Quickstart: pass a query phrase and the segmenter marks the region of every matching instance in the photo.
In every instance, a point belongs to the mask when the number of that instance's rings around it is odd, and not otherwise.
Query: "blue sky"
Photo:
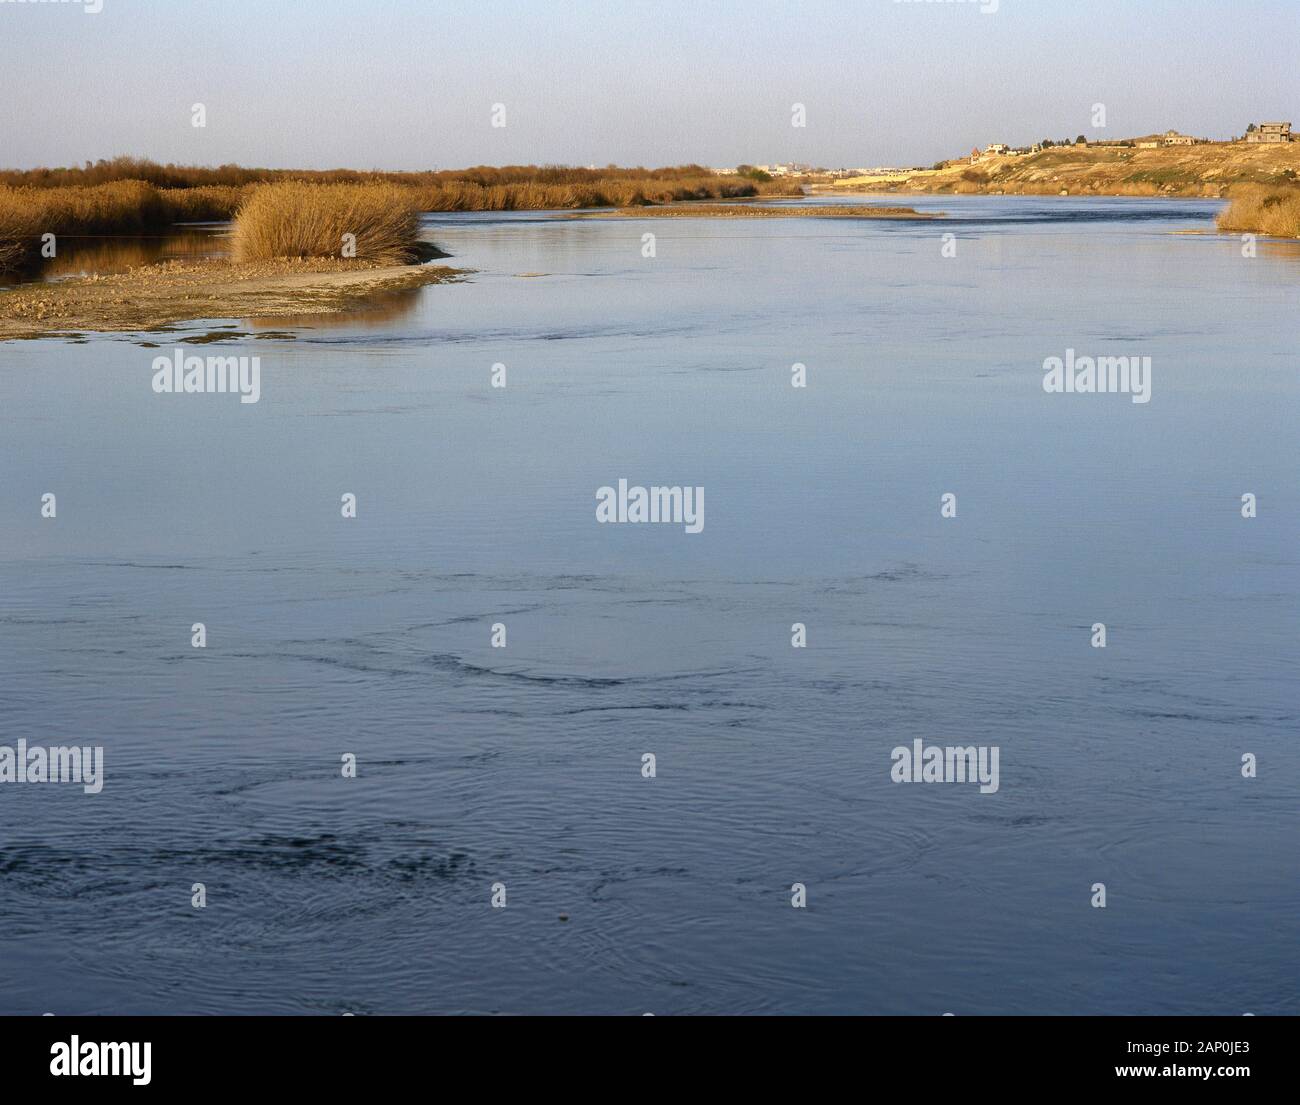
[[[982,144],[1090,134],[1092,104],[1105,103],[1112,138],[1173,128],[1219,138],[1239,133],[1253,120],[1300,118],[1295,52],[1300,36],[1300,0],[996,0],[997,12],[984,14],[979,3],[878,0],[511,1],[491,0],[102,0],[103,11],[89,15],[75,3],[0,3],[0,62],[5,100],[0,116],[0,167],[74,163],[121,153],[203,165],[228,162],[277,167],[445,168],[484,163],[658,164],[804,161],[822,165],[926,164]],[[207,127],[191,126],[191,104],[205,104]],[[807,127],[790,126],[794,103],[805,104]],[[490,126],[495,103],[506,104],[506,127]]]

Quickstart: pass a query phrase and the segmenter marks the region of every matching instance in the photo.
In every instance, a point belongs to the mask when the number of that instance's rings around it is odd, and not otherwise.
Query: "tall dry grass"
[[[0,186],[0,270],[19,268],[39,258],[43,235],[68,236],[139,233],[170,221],[167,205],[155,188],[140,181],[120,181],[91,187],[23,188]]]
[[[1217,224],[1221,231],[1255,233],[1276,237],[1300,238],[1300,187],[1289,185],[1273,185],[1249,184],[1233,189],[1229,195],[1230,203],[1218,217]]]
[[[791,194],[790,185],[770,187],[746,180],[713,176],[702,178],[682,178],[663,180],[628,178],[612,178],[568,183],[518,182],[483,184],[470,180],[447,181],[411,186],[417,206],[424,211],[551,210],[641,206],[691,200],[715,200],[750,197],[766,194]]]
[[[222,221],[232,219],[242,202],[251,192],[253,186],[208,185],[183,188],[171,188],[161,189],[159,194],[167,209],[170,222],[191,222]]]
[[[17,228],[6,223],[4,216],[0,214],[0,274],[12,271],[21,267],[27,249]]]
[[[178,222],[222,220],[232,218],[247,189],[227,186],[208,186],[183,189],[159,189],[144,181],[120,181],[90,186],[42,187],[0,185],[0,272],[15,270],[39,260],[43,234],[61,237],[144,235]]]
[[[338,255],[341,219],[357,226],[359,256],[385,260],[410,254],[409,206],[418,211],[538,210],[644,206],[687,200],[723,200],[766,195],[798,194],[798,184],[782,180],[762,182],[735,176],[720,176],[695,164],[657,169],[608,167],[591,169],[562,166],[487,166],[432,172],[390,172],[269,170],[228,165],[215,168],[162,165],[134,158],[117,158],[72,168],[0,171],[0,273],[39,262],[41,235],[126,235],[152,232],[176,222],[226,220],[245,207],[245,255]],[[370,197],[353,209],[342,196]],[[253,196],[269,188],[281,189],[253,204]],[[279,214],[271,210],[273,195],[286,207]],[[352,186],[352,193],[309,190]]]
[[[9,223],[16,224],[40,233],[86,233],[139,230],[155,225],[167,217],[163,202],[156,188],[140,181],[123,181],[94,187],[38,188],[0,186],[0,215]]]
[[[140,180],[160,188],[191,188],[203,186],[243,187],[250,184],[293,180],[317,183],[391,183],[418,187],[464,181],[484,188],[509,184],[587,185],[613,181],[677,182],[728,179],[718,177],[711,170],[695,164],[657,168],[608,166],[592,168],[553,165],[473,166],[465,169],[391,172],[342,169],[322,170],[270,169],[225,165],[215,167],[164,165],[143,159],[119,157],[74,167],[0,171],[0,184],[21,187],[93,186],[123,180]]]
[[[332,257],[347,256],[344,237],[351,234],[357,260],[395,264],[412,261],[417,253],[418,215],[410,190],[389,184],[330,184],[285,182],[261,185],[253,188],[236,213],[232,237],[233,253],[237,261],[254,261],[278,258]]]

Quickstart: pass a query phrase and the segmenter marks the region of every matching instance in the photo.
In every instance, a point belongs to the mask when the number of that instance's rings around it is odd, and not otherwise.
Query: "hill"
[[[1148,149],[1092,146],[1053,147],[1036,154],[984,156],[976,163],[961,159],[902,177],[851,177],[817,189],[955,193],[1057,194],[1065,190],[1074,195],[1196,196],[1223,197],[1237,184],[1284,185],[1300,182],[1300,142],[1279,144],[1216,143]]]

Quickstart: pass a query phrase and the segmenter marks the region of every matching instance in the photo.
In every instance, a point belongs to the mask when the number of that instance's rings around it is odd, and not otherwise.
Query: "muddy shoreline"
[[[377,265],[334,259],[287,259],[267,262],[235,263],[227,260],[169,261],[137,268],[127,272],[21,285],[0,292],[0,341],[81,332],[144,332],[198,319],[267,318],[336,314],[359,308],[378,295],[458,280],[464,271],[436,265]]]

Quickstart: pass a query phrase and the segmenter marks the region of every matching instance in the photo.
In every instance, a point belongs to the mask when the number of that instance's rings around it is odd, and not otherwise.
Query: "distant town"
[[[1007,143],[993,142],[982,148],[974,146],[967,157],[971,163],[978,163],[989,158],[1032,155],[1054,148],[1096,147],[1101,148],[1153,149],[1182,146],[1248,144],[1276,144],[1300,141],[1300,134],[1293,133],[1291,121],[1250,123],[1242,135],[1225,141],[1193,136],[1171,129],[1162,133],[1133,138],[1088,140],[1082,133],[1074,139],[1045,139],[1026,146],[1013,146]],[[738,175],[773,179],[787,177],[814,176],[832,179],[843,179],[867,176],[876,177],[907,176],[929,167],[924,166],[835,168],[817,167],[808,164],[790,162],[786,163],[744,165],[714,170],[721,175]],[[937,163],[935,168],[953,164],[959,158]]]

